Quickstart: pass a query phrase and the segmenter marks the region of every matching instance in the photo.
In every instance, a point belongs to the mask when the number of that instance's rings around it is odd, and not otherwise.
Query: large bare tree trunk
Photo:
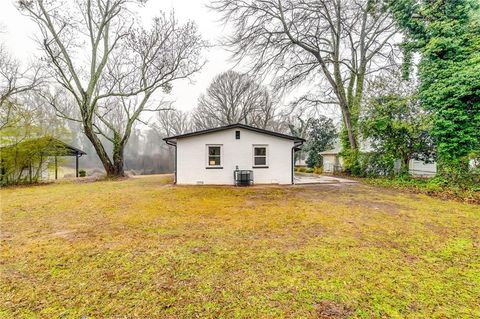
[[[109,157],[103,146],[103,145],[94,132],[92,126],[88,125],[84,125],[84,132],[85,134],[92,144],[107,174],[107,176],[112,176],[113,171],[113,167]]]

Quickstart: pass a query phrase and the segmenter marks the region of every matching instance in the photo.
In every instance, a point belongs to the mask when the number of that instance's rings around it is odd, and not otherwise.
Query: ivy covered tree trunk
[[[109,175],[107,171],[107,175],[117,177],[121,177],[125,176],[124,169],[124,144],[120,142],[119,144],[114,145],[113,156],[113,169],[111,173]]]

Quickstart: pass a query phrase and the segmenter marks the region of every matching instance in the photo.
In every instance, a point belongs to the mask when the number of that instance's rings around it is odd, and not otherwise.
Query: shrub
[[[340,154],[339,154],[343,159],[343,163],[344,171],[347,175],[358,176],[364,176],[360,163],[358,158],[359,154],[358,150],[352,150],[348,148],[344,148]]]
[[[86,171],[84,170],[79,170],[79,177],[85,177],[86,175]]]
[[[323,167],[314,167],[313,173],[316,174],[322,174],[323,172]]]
[[[295,167],[295,171],[298,172],[302,172],[300,173],[305,172],[306,168],[307,167]]]
[[[395,158],[387,155],[375,152],[371,152],[369,153],[359,153],[357,159],[358,157],[358,167],[357,176],[367,177],[380,176],[394,176],[394,164]]]
[[[375,178],[366,178],[365,181],[370,184],[387,187],[412,191],[416,193],[421,193],[446,199],[454,199],[472,203],[480,203],[480,189],[477,184],[469,187],[463,187],[453,186],[449,180],[444,177],[439,176],[432,178],[416,178],[405,175],[402,175],[394,178],[377,177]]]
[[[480,190],[480,168],[476,167],[470,168],[466,160],[466,165],[458,165],[457,167],[451,166],[440,166],[438,174],[442,176],[448,181],[449,185],[457,187],[463,189],[473,189]]]

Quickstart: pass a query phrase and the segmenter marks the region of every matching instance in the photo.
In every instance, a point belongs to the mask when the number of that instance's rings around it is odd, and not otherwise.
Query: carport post
[[[77,153],[76,155],[76,176],[78,179],[79,175],[79,157]]]
[[[55,156],[55,180],[57,180],[58,176],[58,169],[57,156]]]

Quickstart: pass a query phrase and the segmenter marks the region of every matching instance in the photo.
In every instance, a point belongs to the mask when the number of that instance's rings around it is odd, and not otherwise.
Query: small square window
[[[236,139],[240,139],[240,131],[236,131],[235,134]]]
[[[268,165],[267,160],[267,147],[265,146],[254,146],[253,157],[253,166],[266,166]]]
[[[208,146],[208,160],[207,165],[210,166],[220,166],[221,164],[221,146]]]

